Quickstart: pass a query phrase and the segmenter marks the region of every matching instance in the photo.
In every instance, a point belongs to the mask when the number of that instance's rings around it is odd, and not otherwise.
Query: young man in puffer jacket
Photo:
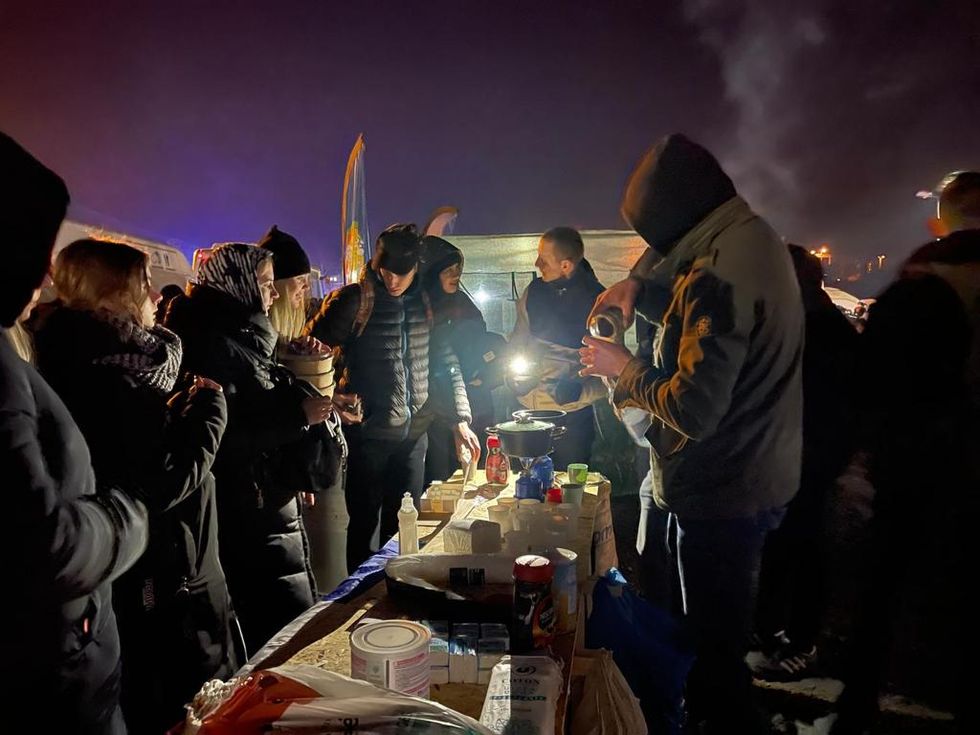
[[[372,539],[378,527],[382,546],[397,530],[397,513],[404,492],[411,492],[417,503],[422,491],[427,435],[413,420],[429,397],[430,360],[440,362],[453,376],[455,415],[454,436],[457,448],[465,444],[475,458],[479,456],[479,441],[469,428],[471,416],[464,383],[456,357],[447,345],[430,347],[431,307],[417,277],[421,244],[415,225],[395,225],[382,232],[376,243],[375,252],[359,283],[348,285],[330,295],[304,332],[335,349],[342,371],[334,401],[356,396],[363,407],[363,420],[345,427],[349,448],[347,484],[345,490],[348,513],[347,562],[351,573],[373,553]]]
[[[767,732],[751,701],[751,679],[744,661],[754,608],[754,593],[765,535],[777,525],[799,484],[802,443],[801,367],[804,325],[800,292],[787,249],[773,230],[738,196],[732,183],[710,152],[679,134],[661,140],[642,158],[628,183],[622,207],[625,219],[654,251],[640,258],[630,278],[600,295],[596,308],[618,306],[630,321],[635,307],[644,313],[644,292],[658,293],[666,284],[673,296],[663,317],[653,365],[633,358],[624,348],[587,337],[582,351],[583,373],[619,378],[613,399],[618,407],[636,406],[654,415],[646,437],[650,441],[654,499],[659,506],[670,512],[685,616],[696,642],[697,660],[688,681],[689,717],[714,732]],[[664,257],[649,273],[646,262]]]

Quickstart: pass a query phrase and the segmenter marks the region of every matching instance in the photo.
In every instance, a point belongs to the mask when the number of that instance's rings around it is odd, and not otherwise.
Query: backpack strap
[[[356,313],[352,327],[352,337],[359,338],[362,334],[368,322],[373,311],[375,297],[374,284],[369,278],[363,278],[359,283],[360,302]]]
[[[434,324],[434,314],[430,298],[427,291],[423,290],[421,294],[425,310],[427,324],[430,330],[431,330]]]

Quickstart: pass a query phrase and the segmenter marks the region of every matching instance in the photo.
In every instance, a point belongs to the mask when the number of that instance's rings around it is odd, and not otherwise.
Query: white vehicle
[[[832,287],[824,287],[824,289],[833,302],[849,319],[860,320],[866,319],[869,307],[874,303],[875,299],[861,299],[840,289]]]
[[[185,255],[177,248],[171,245],[156,242],[126,234],[107,230],[96,226],[66,220],[59,231],[55,243],[54,250],[55,256],[66,246],[75,241],[86,238],[119,242],[138,248],[148,253],[150,259],[151,279],[154,290],[161,291],[164,286],[172,284],[184,289],[192,275],[191,267]]]

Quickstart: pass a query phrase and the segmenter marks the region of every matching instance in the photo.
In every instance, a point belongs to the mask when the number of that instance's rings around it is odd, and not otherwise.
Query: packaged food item
[[[493,436],[489,436],[487,440],[487,457],[485,465],[485,471],[487,482],[493,484],[506,485],[509,478],[509,458],[501,452],[499,437]]]
[[[448,667],[449,663],[449,625],[448,621],[421,621],[429,630],[431,635],[429,648],[430,654],[430,667],[434,669],[441,667]]]
[[[480,723],[499,735],[506,733],[519,733],[523,735],[552,735],[555,731],[555,714],[562,684],[561,669],[555,661],[545,656],[505,656],[493,668],[480,719]]]
[[[501,529],[499,523],[477,519],[459,519],[450,522],[443,531],[444,548],[447,553],[464,554],[491,554],[499,552],[501,547]]]
[[[449,682],[454,683],[478,683],[477,638],[467,635],[454,634],[450,640],[449,651]]]
[[[511,643],[513,651],[520,653],[547,647],[553,640],[554,610],[551,586],[554,573],[554,567],[549,559],[536,555],[530,554],[516,558],[514,565],[514,596],[512,638]]]
[[[430,681],[430,659],[429,650],[431,635],[427,627],[415,622],[400,620],[388,620],[358,627],[351,635],[351,673],[353,678],[367,681],[382,687],[415,696],[428,698]]]

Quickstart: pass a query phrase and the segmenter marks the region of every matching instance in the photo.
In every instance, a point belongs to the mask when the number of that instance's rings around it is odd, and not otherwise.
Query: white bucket
[[[430,683],[429,649],[431,634],[428,628],[418,623],[400,620],[390,620],[367,624],[356,629],[351,636],[351,674],[353,678],[362,680],[409,695],[428,698]]]

